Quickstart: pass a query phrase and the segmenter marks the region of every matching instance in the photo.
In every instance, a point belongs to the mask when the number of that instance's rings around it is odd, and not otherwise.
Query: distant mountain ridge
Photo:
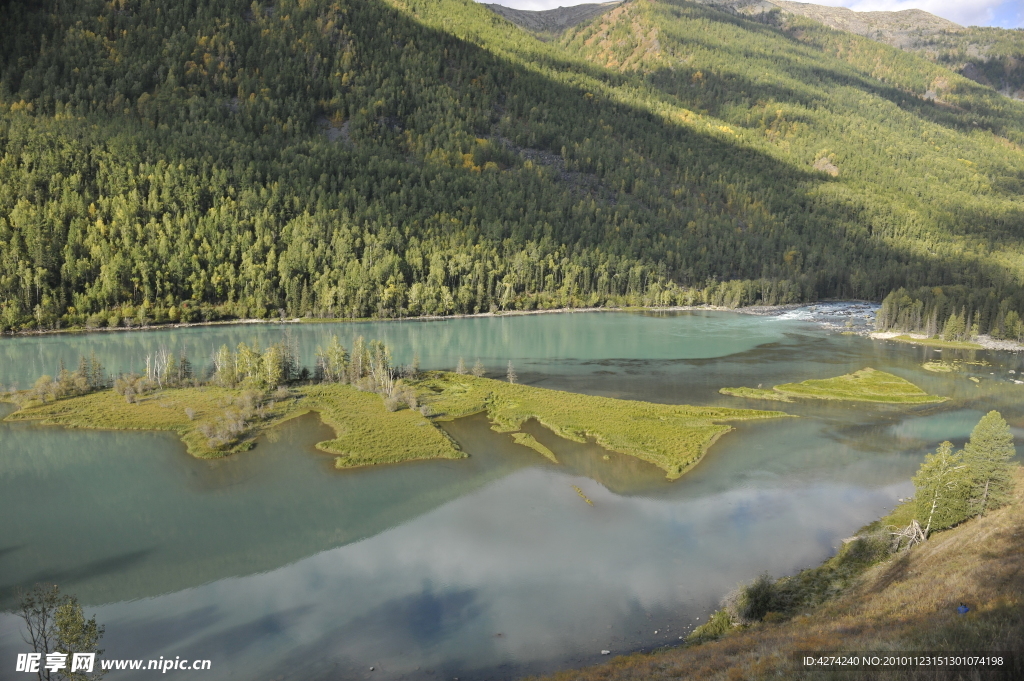
[[[892,44],[898,47],[905,47],[897,42],[908,35],[934,34],[943,31],[963,30],[963,26],[919,9],[911,9],[896,11],[876,11],[860,12],[841,7],[835,7],[782,0],[694,0],[701,3],[730,8],[744,14],[759,14],[776,8],[784,12],[803,16],[820,22],[828,26]]]
[[[859,12],[844,8],[781,0],[690,0],[695,2],[766,22],[778,21],[772,15],[791,15],[813,20],[834,29],[845,31],[915,53],[942,64],[975,81],[992,87],[1008,97],[1024,100],[1024,31],[1012,31],[994,28],[966,27],[919,9]],[[620,2],[597,3],[542,11],[516,10],[492,3],[485,6],[510,21],[536,34],[551,37],[609,11]]]
[[[620,4],[622,0],[615,0],[611,2],[582,4],[548,10],[534,11],[513,9],[499,4],[485,4],[489,9],[525,29],[539,34],[556,35],[571,27],[592,19]]]
[[[942,64],[975,81],[992,87],[1008,97],[1024,100],[1024,31],[982,27],[965,27],[922,10],[856,12],[850,9],[783,0],[692,0],[698,3],[722,8],[742,15],[764,19],[773,12],[801,16],[818,22],[835,29],[849,32],[911,52],[917,53],[931,60]]]

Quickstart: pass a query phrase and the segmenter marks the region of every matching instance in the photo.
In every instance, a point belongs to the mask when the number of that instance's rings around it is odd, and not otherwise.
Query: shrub
[[[732,627],[732,623],[731,618],[727,610],[724,608],[715,612],[706,623],[697,627],[687,638],[687,642],[692,643],[700,643],[717,639],[729,632]]]
[[[742,618],[751,621],[762,621],[769,612],[778,612],[784,608],[783,599],[775,582],[766,572],[758,577],[754,582],[743,589],[739,602],[739,611]]]

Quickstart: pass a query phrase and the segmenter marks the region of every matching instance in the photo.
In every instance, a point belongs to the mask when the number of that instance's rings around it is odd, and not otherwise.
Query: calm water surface
[[[473,417],[445,425],[471,458],[338,472],[311,445],[328,437],[315,415],[288,423],[243,455],[215,462],[193,460],[168,434],[83,431],[14,424],[0,424],[0,607],[11,608],[17,589],[43,580],[78,595],[108,628],[103,644],[109,658],[207,657],[214,662],[207,679],[502,679],[597,661],[602,649],[619,653],[678,641],[735,586],[765,571],[780,575],[819,563],[845,538],[911,492],[910,477],[927,451],[944,438],[962,442],[985,410],[998,408],[1024,436],[1024,386],[1011,383],[1022,359],[1007,353],[973,353],[970,373],[932,374],[920,363],[942,355],[928,349],[827,333],[804,321],[721,313],[672,314],[581,313],[430,322],[214,327],[167,331],[0,340],[0,383],[24,385],[91,350],[113,371],[138,369],[157,347],[186,348],[198,365],[216,346],[257,339],[265,346],[289,331],[309,364],[316,347],[335,333],[347,345],[358,335],[386,340],[403,363],[418,355],[424,368],[451,368],[462,356],[469,365],[478,358],[497,376],[511,358],[524,383],[595,394],[663,402],[785,409],[801,418],[738,425],[690,475],[670,484],[650,465],[591,445],[563,441],[534,423],[526,428],[558,454],[562,465],[554,465]],[[771,384],[846,373],[866,366],[891,371],[951,400],[940,405],[910,408],[834,403],[763,403],[722,396],[720,386]],[[13,668],[14,654],[25,651],[15,617],[0,614],[0,668]],[[587,506],[574,485],[594,502]]]

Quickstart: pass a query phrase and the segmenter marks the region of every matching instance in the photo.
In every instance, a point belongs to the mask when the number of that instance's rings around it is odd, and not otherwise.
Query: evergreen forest
[[[894,325],[942,328],[954,314],[968,327],[1005,336],[1024,334],[1024,105],[920,56],[794,16],[764,22],[681,0],[631,0],[552,39],[540,39],[470,0],[43,0],[0,4],[0,331],[274,317],[362,318],[610,305],[775,304],[837,298],[888,300]]]

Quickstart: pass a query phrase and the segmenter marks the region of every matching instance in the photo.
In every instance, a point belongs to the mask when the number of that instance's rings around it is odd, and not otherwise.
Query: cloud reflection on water
[[[906,485],[874,489],[827,483],[800,488],[748,486],[706,496],[664,499],[617,496],[590,480],[543,469],[526,469],[373,538],[322,553],[268,573],[229,579],[140,602],[105,605],[97,613],[109,625],[106,645],[111,656],[188,656],[214,659],[214,678],[271,678],[265,671],[280,668],[311,678],[376,666],[381,679],[436,668],[468,675],[481,666],[511,676],[551,661],[596,659],[601,649],[625,651],[665,626],[682,635],[684,624],[714,605],[719,595],[764,569],[779,575],[820,561],[868,508],[888,504]],[[578,484],[595,503],[591,508],[579,498],[572,486]]]

